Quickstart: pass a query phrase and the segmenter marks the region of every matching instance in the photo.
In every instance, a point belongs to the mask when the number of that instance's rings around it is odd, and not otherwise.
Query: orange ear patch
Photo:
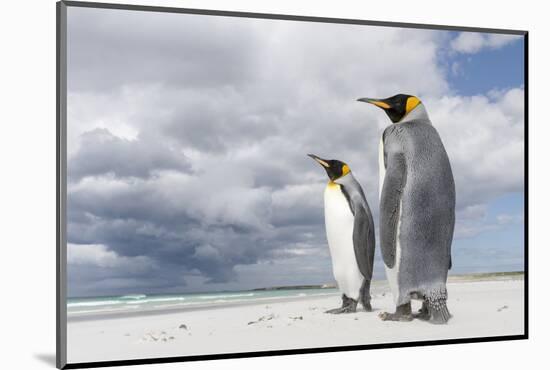
[[[419,99],[416,97],[412,96],[407,99],[406,108],[406,113],[404,114],[407,114],[415,108],[421,103]]]
[[[350,171],[349,166],[346,164],[345,163],[342,167],[342,176],[343,176],[347,175]]]

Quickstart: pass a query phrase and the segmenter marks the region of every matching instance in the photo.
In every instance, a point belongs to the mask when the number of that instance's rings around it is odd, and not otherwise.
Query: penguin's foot
[[[336,314],[348,313],[352,313],[356,312],[357,303],[359,303],[357,301],[351,298],[348,298],[345,294],[343,295],[342,296],[342,306],[339,308],[332,309],[325,311],[325,313]]]
[[[422,320],[426,321],[430,319],[430,316],[428,306],[426,301],[423,301],[421,309],[415,314],[413,314],[413,317]]]
[[[411,310],[411,303],[410,302],[396,307],[396,312],[394,313],[383,312],[379,314],[379,318],[383,321],[402,321],[407,322],[413,320],[413,316]]]
[[[446,324],[452,316],[449,311],[446,304],[447,298],[447,292],[445,288],[432,292],[426,295],[425,300],[423,304],[423,309],[425,304],[428,311],[428,321],[433,324]]]
[[[333,314],[352,313],[356,312],[356,308],[351,306],[345,306],[347,307],[343,307],[332,309],[325,311],[325,313]]]

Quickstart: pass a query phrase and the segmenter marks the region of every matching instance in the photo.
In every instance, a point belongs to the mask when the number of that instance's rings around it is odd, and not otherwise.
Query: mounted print
[[[58,2],[58,225],[57,365],[61,368],[119,365],[515,339],[527,339],[527,176],[527,32],[265,14],[74,2]]]

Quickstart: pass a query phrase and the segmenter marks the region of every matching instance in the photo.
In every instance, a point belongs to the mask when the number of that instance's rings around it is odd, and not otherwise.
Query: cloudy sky
[[[305,153],[346,161],[363,187],[378,223],[378,143],[382,131],[391,122],[381,110],[355,101],[360,97],[387,97],[401,92],[420,96],[449,153],[457,187],[457,221],[453,250],[453,273],[523,270],[524,127],[523,38],[515,36],[380,27],[79,8],[68,8],[68,263],[70,296],[184,292],[245,289],[267,286],[328,283],[333,281],[324,229],[323,193],[327,175]],[[383,266],[377,249],[375,278],[384,278]]]

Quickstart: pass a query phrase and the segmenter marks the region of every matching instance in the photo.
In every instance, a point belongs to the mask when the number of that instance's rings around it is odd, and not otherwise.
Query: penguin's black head
[[[326,171],[329,178],[332,182],[346,175],[350,172],[349,166],[345,163],[338,160],[331,160],[323,159],[317,156],[312,154],[307,154],[312,158],[320,164]]]
[[[357,101],[366,102],[375,105],[383,109],[389,117],[392,122],[396,123],[400,121],[415,108],[422,102],[416,97],[411,95],[401,94],[396,95],[385,99],[381,99],[361,98]]]

